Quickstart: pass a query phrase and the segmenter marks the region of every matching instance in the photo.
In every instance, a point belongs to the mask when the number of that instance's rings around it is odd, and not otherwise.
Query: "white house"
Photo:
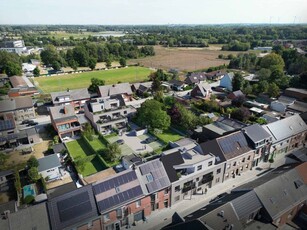
[[[221,87],[225,87],[227,90],[232,91],[232,80],[234,76],[234,73],[230,72],[232,73],[226,73],[222,79],[220,81],[220,85]]]
[[[62,175],[61,174],[60,170],[61,164],[59,158],[57,154],[54,154],[38,159],[39,164],[38,169],[38,173],[42,175],[43,179],[44,178],[48,177],[48,180],[55,180],[60,179]]]

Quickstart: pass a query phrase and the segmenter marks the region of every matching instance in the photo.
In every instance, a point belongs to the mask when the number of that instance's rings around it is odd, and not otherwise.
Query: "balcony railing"
[[[183,187],[182,192],[183,193],[185,193],[195,188],[196,186],[195,182],[192,183],[188,185]]]
[[[212,173],[208,174],[204,176],[203,176],[202,180],[198,183],[198,186],[200,186],[209,182],[213,181],[214,177]]]

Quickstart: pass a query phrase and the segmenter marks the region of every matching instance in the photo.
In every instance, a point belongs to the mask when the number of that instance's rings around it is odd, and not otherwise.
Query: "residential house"
[[[13,87],[9,90],[8,95],[10,97],[29,96],[33,96],[37,94],[38,94],[38,92],[34,85],[33,85],[27,77],[23,76],[10,76],[9,79],[12,86]]]
[[[196,84],[194,88],[192,89],[191,93],[190,93],[192,97],[196,98],[205,99],[210,99],[212,92],[211,86],[207,83],[201,82],[203,83],[200,83]]]
[[[126,106],[121,95],[116,95],[118,96],[106,97],[96,98],[91,100],[86,103],[85,109],[85,115],[90,121],[94,128],[99,132],[103,134],[108,134],[114,129],[120,130],[125,129],[128,122],[128,118],[126,118],[137,111],[131,106]]]
[[[280,228],[291,221],[296,215],[306,202],[307,197],[306,174],[301,174],[306,171],[307,163],[300,165],[296,164],[284,165],[251,182],[240,186],[235,189],[235,191],[240,191],[253,190],[259,199],[263,207],[260,211],[261,221],[265,223],[271,223],[277,227],[275,228]]]
[[[307,112],[307,103],[306,103],[299,101],[295,101],[291,106],[290,104],[287,108],[287,111],[290,111],[296,113],[302,113]]]
[[[225,88],[229,91],[232,91],[232,80],[234,76],[234,74],[232,73],[227,73],[221,78],[220,82],[220,86]]]
[[[210,124],[203,126],[197,136],[199,142],[203,142],[209,140],[223,136],[236,131],[240,130],[245,127],[246,127],[246,124],[231,118],[223,117],[219,117],[217,120]]]
[[[238,91],[234,91],[230,93],[227,97],[232,100],[237,98],[240,97],[245,97],[245,96],[241,90],[236,90]]]
[[[128,169],[139,165],[143,163],[143,161],[142,157],[134,153],[126,156],[123,156],[121,160],[121,164],[123,165],[124,169]]]
[[[198,220],[204,223],[209,227],[213,229],[227,229],[238,230],[245,229],[253,220],[259,213],[262,207],[262,205],[255,192],[253,191],[236,191],[226,195],[220,199],[207,205],[204,207],[188,215],[183,219],[187,222],[194,220]]]
[[[99,93],[100,97],[109,97],[119,95],[122,97],[125,103],[130,101],[133,100],[132,97],[133,92],[132,91],[129,83],[118,83],[120,84],[109,85],[99,86]]]
[[[22,71],[25,73],[29,72],[33,72],[33,71],[36,67],[37,66],[29,63],[22,63]]]
[[[92,184],[94,194],[99,212],[102,217],[103,225],[103,229],[119,229],[123,226],[131,226],[135,222],[143,220],[146,216],[150,215],[151,211],[151,200],[150,196],[145,196],[145,195],[137,175],[136,171],[132,169],[128,169],[113,176],[109,177],[97,182]]]
[[[288,106],[293,105],[296,99],[283,96],[281,96],[277,99],[279,100],[272,101],[270,105],[270,108],[275,111],[283,113],[285,112]]]
[[[251,144],[255,152],[253,164],[253,166],[258,166],[258,163],[263,160],[268,158],[270,146],[272,142],[272,137],[261,125],[257,124],[253,124],[242,129],[244,133],[247,137]]]
[[[92,185],[87,185],[85,186],[68,192],[60,195],[51,197],[48,201],[48,209],[51,226],[52,230],[63,230],[74,229],[78,230],[91,229],[102,229],[102,224],[101,217],[98,215],[97,208],[93,194]]]
[[[207,80],[206,73],[204,72],[195,72],[197,73],[192,73],[188,76],[186,78],[184,81],[187,85],[194,85]]]
[[[254,151],[250,146],[242,130],[237,132],[233,133],[226,136],[220,137],[213,140],[202,143],[200,146],[203,154],[210,154],[214,155],[219,162],[224,163],[224,167],[222,171],[224,176],[223,181],[233,177],[233,178],[248,170],[250,170],[252,167],[254,156]]]
[[[0,50],[4,50],[8,52],[13,53],[19,54],[26,53],[27,51],[27,47],[26,49],[25,44],[23,40],[13,40],[9,41],[4,41],[0,43]]]
[[[298,100],[307,102],[307,90],[305,89],[289,88],[287,88],[284,93],[286,96],[296,98]]]
[[[205,73],[205,75],[208,80],[212,80],[216,81],[221,79],[222,78],[223,78],[226,73],[225,70],[215,70],[217,71],[213,71],[211,72]]]
[[[78,117],[76,116],[74,107],[70,104],[66,105],[62,105],[58,106],[50,107],[50,112],[51,122],[58,135],[62,140],[66,137],[71,138],[75,136],[75,135],[79,135],[81,131],[81,126],[78,120]]]
[[[188,138],[184,138],[176,142],[169,142],[172,149],[162,152],[161,160],[167,173],[169,179],[172,184],[171,193],[171,203],[172,205],[184,199],[189,199],[196,194],[206,194],[206,191],[216,184],[222,182],[222,176],[223,172],[222,169],[223,165],[220,165],[212,154],[203,155],[196,142]]]
[[[140,96],[144,96],[144,94],[151,94],[151,90],[152,82],[145,82],[141,83],[135,83],[131,84],[131,88],[133,93],[135,93]]]
[[[274,158],[278,154],[283,154],[288,152],[296,148],[302,148],[307,139],[307,125],[300,116],[297,114],[262,126],[272,137],[272,144],[270,147],[270,158]]]
[[[67,89],[67,91],[57,92],[53,92],[49,94],[51,94],[52,102],[54,106],[65,105],[71,104],[77,112],[78,111],[82,111],[86,101],[87,101],[90,99],[90,95],[87,88],[82,88],[84,89],[77,89],[73,90]]]
[[[169,81],[168,80],[168,84],[169,84],[171,89],[177,91],[183,91],[184,89],[187,85],[185,82],[173,79]]]
[[[14,212],[10,212],[6,214],[5,218],[1,218],[0,221],[0,229],[7,230],[31,230],[35,229],[44,230],[51,230],[50,223],[48,218],[48,214],[46,206],[46,203],[42,203],[31,206],[29,206],[23,209],[19,209],[18,211]]]
[[[13,98],[2,100],[0,102],[0,117],[5,120],[4,116],[9,116],[18,122],[22,122],[24,120],[31,119],[35,118],[35,111],[33,105],[32,98],[30,97],[15,97],[17,98]]]
[[[14,173],[14,171],[12,170],[7,170],[5,171],[0,171],[0,185],[5,183],[10,180],[10,177],[11,179]]]
[[[150,196],[150,200],[151,212],[156,211],[162,210],[162,209],[170,207],[171,203],[171,195],[170,191],[171,183],[160,159],[155,159],[142,164],[136,167],[135,171],[140,182],[140,185],[146,196]]]
[[[38,173],[42,175],[42,177],[49,181],[61,179],[62,174],[61,173],[60,167],[62,166],[60,162],[59,158],[57,154],[52,154],[39,159],[38,160],[39,165],[38,166]]]

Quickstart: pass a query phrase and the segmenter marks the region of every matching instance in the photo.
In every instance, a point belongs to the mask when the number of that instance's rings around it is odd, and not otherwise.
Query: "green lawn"
[[[170,141],[175,142],[173,141],[178,141],[178,140],[183,138],[184,137],[180,135],[173,131],[169,129],[170,130],[167,130],[160,134],[155,135],[166,143],[168,143]]]
[[[105,169],[104,164],[103,166],[100,160],[99,160],[97,156],[90,161],[85,163],[84,170],[82,171],[82,175],[85,176],[85,177],[93,174],[103,170]]]
[[[34,82],[37,87],[45,93],[61,91],[67,90],[67,88],[72,89],[86,88],[90,85],[91,79],[93,77],[105,80],[105,85],[121,82],[139,82],[147,80],[151,70],[147,68],[141,67],[127,67],[129,68],[124,68],[107,70],[86,72],[82,73],[74,74],[70,74],[58,76],[48,77],[39,77],[34,79]]]
[[[76,157],[80,157],[82,158],[94,154],[88,147],[85,142],[81,137],[80,139],[66,143],[67,147],[69,152],[73,158],[74,159],[78,158]]]
[[[106,143],[103,142],[100,138],[94,137],[95,138],[91,141],[89,141],[89,142],[95,151],[100,152],[102,150],[106,149],[107,145],[106,147]]]

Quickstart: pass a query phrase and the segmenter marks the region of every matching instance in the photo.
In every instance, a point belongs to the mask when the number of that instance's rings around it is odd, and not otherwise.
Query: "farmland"
[[[229,63],[229,60],[218,59],[218,55],[222,54],[226,56],[229,54],[237,54],[243,52],[227,51],[221,51],[221,45],[210,45],[210,47],[202,48],[168,48],[160,46],[155,46],[155,56],[131,60],[127,63],[132,64],[139,63],[146,67],[157,68],[161,68],[167,70],[172,68],[177,69],[181,71],[192,71],[221,65]]]
[[[56,76],[48,77],[42,77],[34,78],[34,84],[44,93],[48,93],[52,92],[63,91],[67,89],[74,89],[85,88],[89,86],[91,82],[91,78],[96,78],[104,80],[106,84],[114,84],[120,82],[138,82],[147,81],[148,77],[151,72],[151,70],[147,68],[141,67],[129,67],[127,68],[115,69],[109,70],[97,71],[93,71],[81,73]]]

